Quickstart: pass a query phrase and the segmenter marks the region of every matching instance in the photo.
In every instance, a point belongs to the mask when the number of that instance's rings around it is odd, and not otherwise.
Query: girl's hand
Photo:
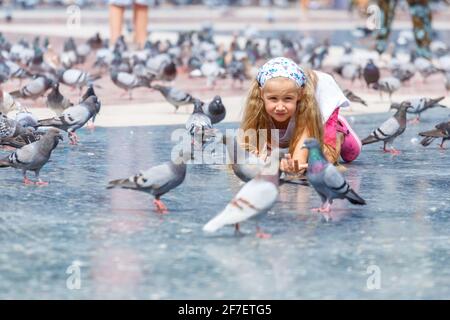
[[[286,154],[284,159],[281,159],[280,164],[280,170],[285,172],[288,173],[298,173],[306,169],[307,169],[308,165],[306,164],[300,164],[298,160],[296,160],[292,159],[290,153]]]

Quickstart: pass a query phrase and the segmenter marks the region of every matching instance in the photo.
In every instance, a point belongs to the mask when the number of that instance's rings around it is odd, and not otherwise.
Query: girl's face
[[[261,95],[265,106],[265,110],[274,121],[276,126],[285,126],[289,121],[289,119],[295,114],[297,103],[300,99],[301,95],[301,89],[298,88],[293,80],[285,78],[279,77],[277,78],[273,78],[267,81],[261,91]]]

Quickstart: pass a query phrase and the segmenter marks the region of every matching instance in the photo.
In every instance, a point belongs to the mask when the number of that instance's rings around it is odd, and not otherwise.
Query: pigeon
[[[416,118],[410,123],[419,123],[421,113],[422,113],[427,110],[436,107],[440,107],[445,108],[447,107],[439,103],[441,101],[446,97],[442,96],[442,97],[434,99],[422,97],[423,98],[412,99],[408,100],[412,108],[408,109],[407,113],[416,115]],[[396,103],[393,103],[391,107],[392,108],[398,108],[400,104]]]
[[[357,65],[350,63],[348,63],[341,66],[334,68],[334,72],[338,73],[342,78],[347,79],[352,81],[352,84],[356,78],[360,78],[361,74],[361,67]]]
[[[62,137],[59,130],[55,128],[51,128],[37,141],[26,145],[12,153],[8,156],[0,160],[0,168],[11,167],[21,169],[24,177],[24,184],[29,185],[29,184],[44,185],[48,184],[48,182],[44,182],[40,179],[39,174],[41,169],[49,160],[52,152],[57,146]],[[34,182],[28,179],[26,175],[27,171],[34,171],[38,181]]]
[[[68,108],[62,112],[61,116],[47,119],[39,120],[38,122],[39,126],[49,126],[57,128],[68,132],[69,139],[71,144],[75,145],[79,141],[75,131],[85,125],[91,118],[94,119],[96,115],[100,110],[101,104],[96,96],[91,96],[83,102],[77,105]]]
[[[17,103],[15,102],[13,98],[8,92],[4,91],[0,88],[0,113],[2,113],[5,115],[6,115],[17,107]]]
[[[256,177],[261,171],[264,166],[265,162],[255,154],[250,152],[243,148],[241,146],[235,137],[227,135],[222,136],[222,143],[226,146],[231,164],[231,168],[237,177],[244,182],[247,182]]]
[[[373,84],[372,87],[380,92],[380,99],[381,97],[381,93],[386,91],[389,95],[389,99],[391,99],[392,94],[399,89],[401,85],[400,80],[394,77],[384,77],[386,78],[381,78],[378,82]]]
[[[406,127],[406,115],[407,109],[411,108],[411,105],[409,101],[404,101],[398,107],[397,112],[391,117],[387,120],[378,128],[373,131],[369,136],[362,140],[363,145],[369,144],[380,141],[383,141],[384,143],[383,151],[389,153],[395,154],[399,154],[401,151],[396,150],[392,147],[392,142],[400,135],[405,131]],[[386,149],[386,145],[391,145],[391,149],[389,150]],[[393,108],[397,108],[395,105]]]
[[[444,143],[446,140],[450,140],[450,121],[448,122],[443,122],[436,125],[434,130],[431,130],[419,133],[420,136],[424,137],[422,141],[420,142],[423,146],[427,146],[431,144],[431,142],[435,140],[437,138],[442,138],[442,140],[440,144],[439,145],[441,149],[444,149]]]
[[[363,70],[363,77],[369,89],[370,84],[377,83],[380,78],[380,71],[376,65],[374,63],[372,59],[369,59],[366,65]]]
[[[92,75],[87,72],[77,69],[69,69],[63,70],[58,71],[58,77],[60,82],[73,88],[78,88],[80,92],[84,86],[88,85],[97,80],[101,78],[101,74]]]
[[[193,103],[195,99],[189,94],[176,88],[172,87],[165,86],[159,85],[153,85],[150,87],[156,90],[157,90],[164,96],[167,101],[175,107],[175,113],[181,105],[185,105]]]
[[[302,148],[308,149],[308,163],[307,176],[308,180],[320,197],[322,201],[321,207],[313,210],[320,212],[329,213],[334,199],[346,199],[353,204],[360,205],[365,205],[366,203],[350,186],[342,175],[335,166],[327,161],[324,156],[319,143],[315,138],[309,138],[304,141]]]
[[[269,159],[259,174],[254,178],[245,184],[225,208],[225,209],[204,225],[203,231],[212,233],[226,225],[235,225],[235,232],[239,234],[239,224],[251,218],[259,218],[273,207],[277,200],[279,192],[278,188],[279,184],[279,154],[278,149],[274,149]],[[271,235],[262,232],[257,224],[257,229],[256,236],[260,238],[267,238]]]
[[[7,140],[29,132],[22,124],[15,120],[9,118],[3,114],[0,113],[0,140],[5,141]]]
[[[347,99],[351,100],[350,101],[362,104],[365,106],[367,106],[367,104],[363,99],[356,95],[351,91],[347,89],[346,88],[343,92]]]
[[[50,93],[48,94],[47,99],[47,105],[57,116],[61,116],[63,111],[72,106],[74,104],[70,102],[68,98],[65,97],[60,93],[59,88],[59,83],[57,82],[52,85],[52,89]]]
[[[167,208],[159,198],[171,190],[179,186],[185,180],[187,166],[186,162],[190,159],[191,155],[190,153],[183,149],[178,155],[177,159],[150,168],[128,178],[113,180],[109,182],[107,189],[117,188],[131,189],[148,193],[154,196],[155,198],[153,202],[158,213],[163,214],[168,212]]]
[[[46,91],[50,88],[53,83],[52,80],[45,76],[38,76],[20,89],[9,93],[10,95],[15,98],[17,97],[27,99],[35,99],[39,97],[44,95]]]
[[[220,96],[215,96],[211,102],[203,109],[204,113],[211,119],[211,123],[214,124],[218,123],[224,119],[226,115],[226,110],[224,105]]]
[[[16,114],[15,121],[20,124],[23,128],[32,128],[34,129],[38,127],[38,120],[36,116],[30,112],[25,109],[22,110]]]
[[[116,69],[112,69],[110,72],[111,79],[115,85],[116,85],[120,88],[124,89],[129,96],[129,99],[132,100],[132,90],[139,87],[146,87],[150,89],[151,85],[146,79],[140,78],[133,74],[125,72],[121,72]]]
[[[187,131],[188,131],[192,138],[192,142],[194,143],[198,142],[198,138],[199,136],[201,140],[199,142],[200,143],[207,140],[207,136],[211,136],[212,125],[211,120],[203,111],[202,105],[203,107],[204,103],[197,99],[196,98],[194,101],[194,108],[193,112],[188,119],[185,126]]]
[[[88,87],[88,88],[81,98],[80,101],[81,102],[85,101],[85,100],[91,96],[96,96],[96,93],[95,92],[92,84],[91,83]]]

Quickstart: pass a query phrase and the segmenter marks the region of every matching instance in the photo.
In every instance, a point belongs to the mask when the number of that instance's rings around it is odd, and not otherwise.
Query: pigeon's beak
[[[57,136],[59,140],[63,141],[64,140],[62,135],[60,134]]]

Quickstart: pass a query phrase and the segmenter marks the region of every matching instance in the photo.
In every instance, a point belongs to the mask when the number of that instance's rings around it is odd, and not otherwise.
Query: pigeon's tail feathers
[[[203,231],[206,232],[212,233],[217,231],[217,230],[221,228],[225,225],[222,220],[221,215],[219,215],[214,218],[210,220],[207,224],[203,226]]]
[[[4,168],[12,166],[11,165],[8,157],[6,158],[0,159],[0,168]]]
[[[21,97],[21,92],[20,90],[16,90],[14,91],[13,91],[9,93],[11,96],[11,97],[16,98]]]
[[[38,126],[42,126],[46,127],[47,126],[51,126],[56,127],[62,125],[62,121],[58,118],[50,118],[46,119],[38,120]]]
[[[136,184],[128,178],[124,179],[119,179],[113,180],[108,183],[107,189],[110,189],[118,187],[121,188],[135,188],[136,186]]]
[[[375,136],[371,135],[362,140],[362,145],[364,145],[374,143],[378,141],[379,141]]]
[[[430,145],[435,139],[435,137],[431,137],[428,136],[424,137],[420,143],[420,144],[425,147]]]
[[[352,204],[361,205],[365,205],[366,203],[366,201],[359,196],[356,192],[351,189],[347,192],[346,197]]]

